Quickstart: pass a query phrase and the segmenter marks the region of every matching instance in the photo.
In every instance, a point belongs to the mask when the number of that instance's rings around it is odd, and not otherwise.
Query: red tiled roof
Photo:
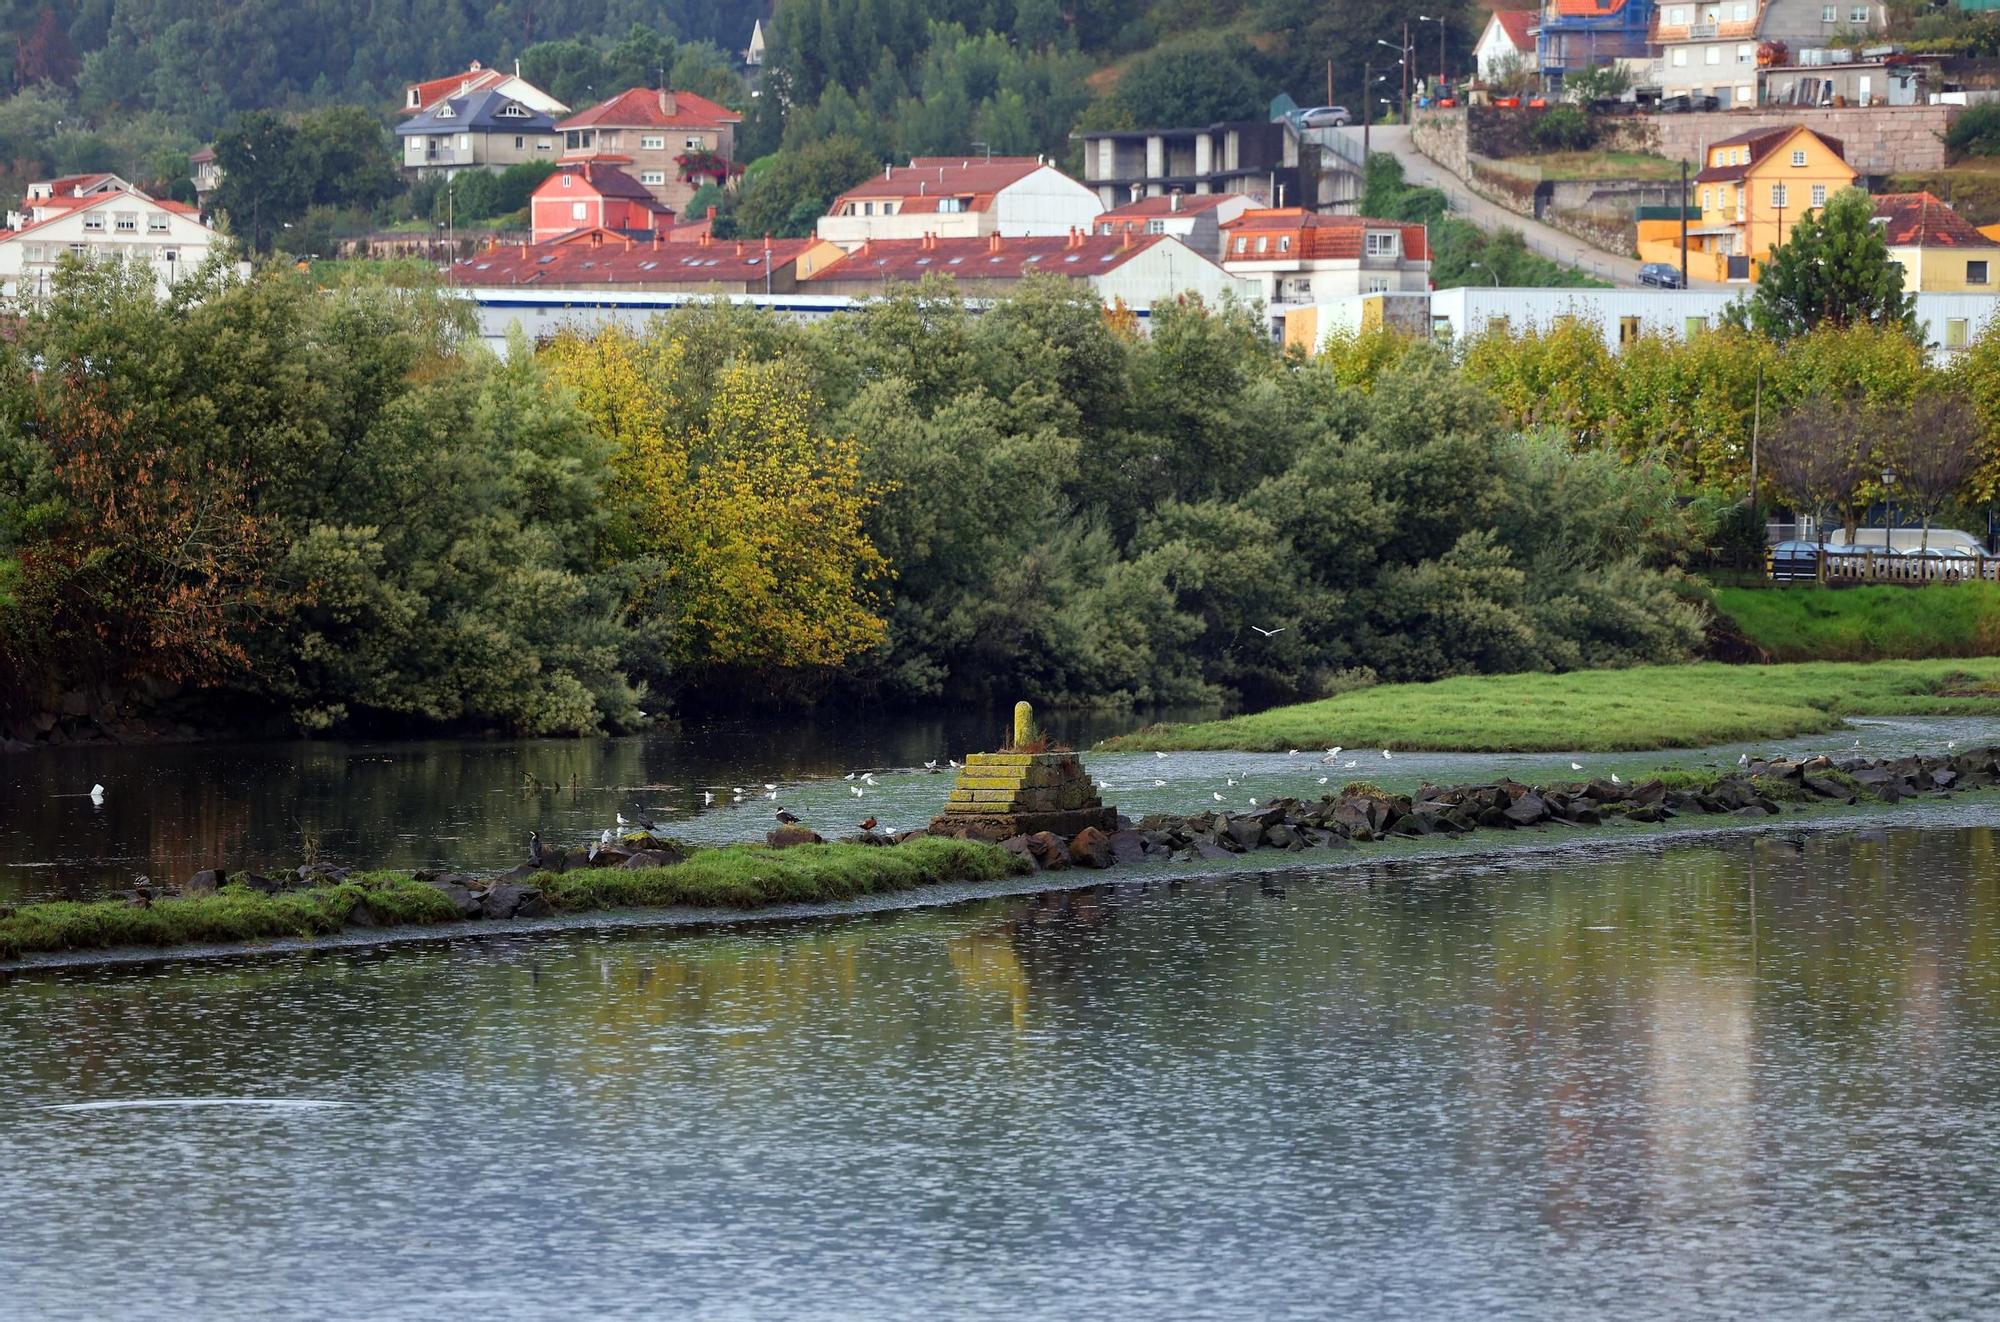
[[[1167,235],[1127,235],[1110,236],[1073,232],[1068,235],[1033,236],[941,237],[871,241],[814,272],[806,282],[857,280],[914,282],[929,274],[949,275],[961,280],[1018,279],[1037,272],[1081,278],[1111,271],[1158,243],[1170,241]]]
[[[884,172],[857,184],[832,201],[828,214],[838,214],[849,200],[901,200],[900,212],[937,211],[939,197],[973,197],[972,211],[987,210],[995,193],[1044,167],[1043,161],[1033,157],[917,157],[907,166],[885,168]]]
[[[1495,10],[1492,15],[1493,20],[1499,23],[1511,45],[1517,50],[1530,51],[1536,49],[1536,41],[1529,30],[1540,22],[1540,15],[1538,10]]]
[[[609,238],[597,245],[575,243],[516,245],[490,250],[454,264],[454,278],[459,285],[564,287],[628,284],[680,285],[692,290],[715,284],[745,284],[764,280],[767,271],[783,271],[816,242],[813,238],[669,245],[660,238],[652,242]]]
[[[480,66],[479,61],[473,61],[466,71],[438,78],[406,85],[404,111],[424,111],[444,97],[480,89],[503,80],[507,75],[501,70]],[[408,93],[413,90],[418,93],[417,105],[408,105]]]
[[[1945,248],[2000,247],[2000,243],[1982,233],[1946,203],[1928,192],[1878,195],[1874,200],[1874,216],[1887,222],[1883,227],[1884,242],[1891,247],[1941,247]]]
[[[53,223],[70,215],[108,203],[119,202],[130,204],[134,200],[198,220],[198,209],[179,203],[156,199],[137,191],[129,193],[121,192],[104,193],[84,198],[37,199],[25,205],[29,208],[53,213],[11,231],[0,231],[0,238],[11,239]]]
[[[1623,8],[1625,0],[1608,0],[1608,3],[1601,3],[1597,0],[1556,0],[1555,11],[1559,16],[1588,18],[1619,13]]]
[[[1096,218],[1101,221],[1108,220],[1152,218],[1178,214],[1197,213],[1213,209],[1241,196],[1236,194],[1219,193],[1181,195],[1179,207],[1173,206],[1174,198],[1166,195],[1144,198],[1103,212]]]
[[[1744,163],[1705,167],[1694,176],[1694,183],[1726,182],[1739,179],[1798,132],[1814,132],[1797,125],[1790,125],[1744,132],[1709,144],[1709,148],[1744,146],[1749,147],[1749,160]],[[1844,145],[1842,140],[1823,134],[1813,134],[1844,162]]]
[[[674,109],[670,115],[660,103],[669,94],[653,88],[633,88],[561,121],[557,127],[558,131],[597,126],[620,127],[712,127],[740,122],[742,116],[706,98],[687,91],[673,91]]]
[[[1252,210],[1220,227],[1225,233],[1225,262],[1289,259],[1357,259],[1363,255],[1365,233],[1369,230],[1397,229],[1402,234],[1401,251],[1405,260],[1428,261],[1427,231],[1423,225],[1368,217],[1305,212],[1299,208]],[[1274,252],[1236,254],[1234,238],[1238,236],[1289,235],[1296,240],[1292,251],[1281,254]]]
[[[533,192],[535,197],[552,196],[563,193],[576,197],[579,191],[574,186],[565,190],[560,180],[566,175],[574,176],[589,189],[606,198],[619,198],[641,204],[656,212],[672,213],[630,174],[603,160],[563,163]]]
[[[107,172],[95,172],[65,176],[46,182],[46,187],[54,197],[73,197],[84,191],[117,177]]]
[[[216,153],[213,146],[205,146],[190,154],[189,161],[196,163],[210,161],[216,159]]]

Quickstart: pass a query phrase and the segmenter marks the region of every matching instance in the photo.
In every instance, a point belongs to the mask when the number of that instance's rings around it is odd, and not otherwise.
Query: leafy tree
[[[1121,75],[1114,97],[1136,126],[1151,128],[1197,126],[1224,121],[1263,118],[1268,98],[1267,84],[1257,70],[1255,51],[1242,41],[1160,52],[1139,58]]]
[[[269,252],[287,222],[301,216],[312,197],[314,181],[298,148],[296,128],[269,111],[240,115],[215,141],[215,152],[224,177],[215,197],[215,207],[228,216],[232,228],[256,251]]]
[[[307,182],[309,204],[369,210],[404,190],[395,166],[396,148],[379,119],[370,111],[356,105],[333,105],[302,115],[293,147],[298,154],[296,168]]]
[[[1922,533],[1920,549],[1927,550],[1931,521],[1942,507],[1962,494],[1980,464],[1982,429],[1970,401],[1959,395],[1933,391],[1920,396],[1883,418],[1884,456],[1896,474],[1895,493],[1898,504],[1921,520]]]
[[[1585,150],[1594,143],[1596,136],[1595,126],[1584,112],[1574,105],[1563,105],[1549,108],[1535,120],[1530,129],[1530,139],[1539,150],[1552,152]]]
[[[1632,87],[1632,77],[1624,65],[1615,63],[1581,69],[1565,74],[1562,85],[1564,100],[1583,105],[1602,100],[1615,100],[1623,96]]]
[[[771,158],[754,173],[746,172],[735,212],[735,229],[740,235],[789,237],[810,234],[816,220],[839,194],[877,170],[876,160],[856,141],[847,138],[833,138],[792,151],[783,151]]]
[[[1916,331],[1914,295],[1904,293],[1902,267],[1889,256],[1880,228],[1872,223],[1873,203],[1866,191],[1852,187],[1835,194],[1820,211],[1801,216],[1782,245],[1774,247],[1762,272],[1754,295],[1737,315],[1760,332],[1783,340],[1822,325],[1845,326],[1858,322],[1900,328],[1913,335]]]
[[[1837,516],[1851,529],[1855,500],[1876,469],[1873,421],[1860,398],[1833,396],[1806,400],[1784,417],[1763,449],[1774,484],[1798,512],[1814,517],[1823,557],[1829,516]]]
[[[32,30],[23,36],[17,36],[14,64],[14,87],[16,91],[42,83],[63,87],[74,87],[81,68],[80,59],[52,6],[43,5]]]
[[[1987,156],[2000,154],[2000,104],[1984,103],[1964,108],[1946,130],[1944,141],[1950,150],[1961,155]]]

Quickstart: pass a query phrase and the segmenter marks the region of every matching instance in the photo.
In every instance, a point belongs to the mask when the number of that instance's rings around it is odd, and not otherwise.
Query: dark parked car
[[[1638,277],[1638,284],[1666,289],[1678,289],[1683,287],[1680,270],[1670,263],[1650,262],[1641,265]]]

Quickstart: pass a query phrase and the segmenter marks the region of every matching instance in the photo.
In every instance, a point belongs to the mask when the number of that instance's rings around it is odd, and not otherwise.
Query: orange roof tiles
[[[1559,16],[1566,17],[1588,18],[1616,14],[1622,11],[1626,0],[1555,0],[1554,10]]]
[[[832,201],[828,214],[839,214],[844,204],[854,200],[899,200],[901,212],[937,211],[939,197],[973,197],[972,211],[985,211],[997,192],[1044,167],[1044,162],[1032,157],[918,157],[905,167],[886,167],[884,173],[860,182]]]
[[[706,98],[687,91],[633,88],[558,123],[558,131],[591,127],[713,127],[741,122],[740,115]],[[671,110],[662,103],[672,102]]]
[[[1145,198],[1102,212],[1097,220],[1115,220],[1129,218],[1150,218],[1181,214],[1193,214],[1213,209],[1241,196],[1227,193],[1182,194],[1178,206],[1173,205],[1174,197],[1165,195]]]
[[[1113,270],[1168,237],[1161,235],[1130,235],[1104,236],[1077,231],[1066,235],[999,237],[928,237],[916,239],[873,240],[818,270],[804,283],[809,286],[823,281],[861,280],[914,282],[929,274],[942,274],[965,280],[996,279],[1016,280],[1037,272],[1083,278]]]
[[[1928,192],[1878,195],[1874,200],[1874,215],[1885,222],[1883,229],[1884,242],[1891,247],[1930,247],[1953,248],[1996,247],[2000,244],[1983,233],[1939,198]]]
[[[1540,20],[1539,10],[1497,10],[1492,12],[1492,18],[1499,23],[1512,46],[1517,50],[1530,51],[1536,48],[1536,42],[1531,30]]]
[[[762,283],[768,272],[783,271],[817,241],[810,239],[749,240],[670,245],[657,235],[652,242],[607,238],[600,243],[549,243],[503,246],[454,263],[454,279],[461,285],[506,287],[532,285],[554,287],[630,284],[677,285],[694,291],[713,285]]]
[[[428,109],[439,100],[449,96],[481,89],[503,80],[508,75],[497,69],[484,67],[476,60],[463,72],[407,85],[405,111],[418,112]],[[410,90],[417,93],[416,104],[408,104],[407,94]]]
[[[1358,259],[1364,254],[1364,236],[1368,231],[1399,230],[1402,255],[1406,260],[1428,261],[1427,231],[1423,225],[1368,217],[1314,213],[1298,208],[1252,210],[1220,227],[1225,233],[1225,263],[1238,261],[1305,260],[1322,259],[1335,260]],[[1236,238],[1241,235],[1254,241],[1258,236],[1287,236],[1295,240],[1289,252],[1236,252]]]

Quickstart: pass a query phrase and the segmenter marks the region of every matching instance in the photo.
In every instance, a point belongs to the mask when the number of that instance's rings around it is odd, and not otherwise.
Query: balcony
[[[1717,37],[1719,24],[1715,22],[1697,23],[1689,25],[1689,40],[1713,39]]]

